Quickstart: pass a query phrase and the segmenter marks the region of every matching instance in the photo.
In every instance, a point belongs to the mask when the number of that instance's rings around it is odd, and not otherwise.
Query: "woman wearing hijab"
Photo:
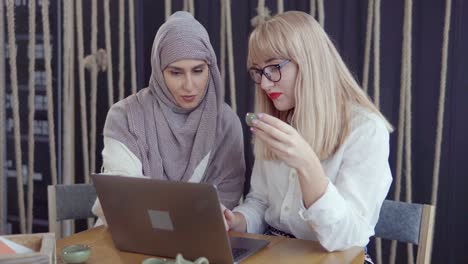
[[[210,43],[208,34],[204,27],[187,12],[176,12],[159,29],[154,40],[151,56],[152,71],[148,87],[114,104],[109,111],[104,125],[103,173],[131,176],[140,176],[171,181],[200,182],[214,184],[217,188],[221,203],[230,209],[237,205],[243,190],[245,167],[242,130],[239,118],[224,101],[224,91],[217,65],[216,56]],[[99,218],[97,224],[106,223],[98,199],[92,209]]]

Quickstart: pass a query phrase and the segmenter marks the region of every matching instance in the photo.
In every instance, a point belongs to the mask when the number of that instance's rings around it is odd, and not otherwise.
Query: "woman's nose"
[[[191,91],[193,90],[194,86],[193,77],[189,74],[187,74],[184,81],[184,90]]]
[[[272,87],[273,85],[274,87],[274,82],[273,82],[270,80],[264,75],[262,75],[260,86],[261,88],[265,90]]]

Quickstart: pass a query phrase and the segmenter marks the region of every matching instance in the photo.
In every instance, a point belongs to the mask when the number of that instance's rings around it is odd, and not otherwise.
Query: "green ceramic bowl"
[[[166,259],[150,258],[143,260],[141,264],[164,264],[169,263]]]
[[[254,113],[247,113],[245,119],[246,122],[248,126],[252,126],[254,124],[251,122],[254,122],[252,121],[258,118],[256,114]]]
[[[91,248],[87,245],[71,245],[62,249],[62,257],[65,262],[70,264],[74,263],[74,264],[86,262],[85,261],[90,257],[91,253]]]

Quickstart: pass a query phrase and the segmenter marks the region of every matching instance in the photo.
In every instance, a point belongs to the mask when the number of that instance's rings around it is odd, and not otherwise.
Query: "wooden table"
[[[238,236],[270,240],[270,244],[264,249],[251,256],[242,262],[244,264],[262,263],[266,264],[277,263],[292,263],[299,264],[303,263],[312,264],[316,263],[331,264],[344,264],[348,263],[355,264],[364,264],[364,253],[362,248],[353,248],[346,251],[329,253],[324,250],[318,242],[280,237],[230,232],[229,236]],[[60,256],[63,247],[73,244],[86,244],[92,247],[91,257],[85,264],[101,263],[104,264],[134,263],[139,264],[145,259],[153,256],[127,252],[116,249],[113,243],[110,233],[107,228],[101,227],[97,227],[71,236],[57,241],[57,245],[58,263],[64,263]]]

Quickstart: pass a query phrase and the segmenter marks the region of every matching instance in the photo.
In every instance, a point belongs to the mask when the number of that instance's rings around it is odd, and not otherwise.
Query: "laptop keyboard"
[[[248,251],[247,249],[243,248],[231,248],[232,252],[234,260],[235,260],[242,255]]]

